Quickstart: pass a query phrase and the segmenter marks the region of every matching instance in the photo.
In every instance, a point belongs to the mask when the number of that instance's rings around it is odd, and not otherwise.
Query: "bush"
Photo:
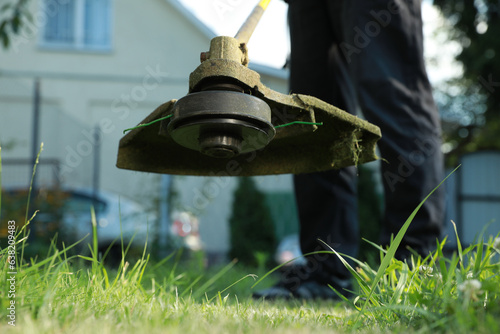
[[[373,170],[365,166],[358,166],[359,177],[358,180],[358,200],[359,212],[358,210],[361,237],[371,241],[379,241],[383,214],[383,194],[377,191],[377,184]],[[376,260],[378,256],[371,245],[363,241],[360,244],[359,255],[359,259],[363,261],[371,261]]]
[[[231,258],[236,258],[241,262],[248,265],[259,265],[256,256],[258,254],[261,259],[263,253],[271,254],[275,251],[276,243],[275,230],[269,209],[265,203],[265,195],[259,190],[258,190],[253,179],[249,177],[243,177],[239,179],[238,185],[235,191],[230,222],[230,235],[231,239],[230,254]],[[268,256],[269,260],[273,256]]]

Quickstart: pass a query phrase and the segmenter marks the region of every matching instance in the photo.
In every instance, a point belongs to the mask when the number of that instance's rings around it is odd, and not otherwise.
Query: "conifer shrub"
[[[258,265],[257,256],[262,259],[262,254],[268,253],[268,261],[272,258],[276,245],[275,229],[269,208],[266,204],[264,193],[258,189],[253,179],[249,177],[241,177],[238,181],[238,185],[235,191],[232,208],[232,214],[230,218],[230,254],[231,258],[236,258],[242,263],[253,266]]]

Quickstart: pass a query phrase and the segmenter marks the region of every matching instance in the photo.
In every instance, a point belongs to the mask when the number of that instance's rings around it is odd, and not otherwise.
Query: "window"
[[[41,32],[41,46],[67,49],[99,51],[109,51],[111,47],[111,0],[42,0],[42,6],[46,19],[46,23]]]

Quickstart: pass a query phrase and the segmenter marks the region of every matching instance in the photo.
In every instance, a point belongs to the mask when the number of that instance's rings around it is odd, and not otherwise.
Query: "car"
[[[47,240],[58,234],[59,243],[64,242],[66,246],[83,239],[81,247],[88,249],[87,244],[92,242],[92,219],[91,210],[92,206],[95,212],[99,252],[104,252],[111,246],[121,249],[121,239],[126,247],[131,241],[133,247],[143,249],[147,242],[151,244],[152,236],[158,236],[154,232],[158,223],[158,215],[140,204],[132,200],[110,192],[100,191],[95,195],[91,189],[72,189],[40,189],[34,199],[32,208],[39,210],[30,225],[35,238]],[[26,203],[28,193],[27,189],[4,189],[3,201],[4,217],[14,219],[18,222],[24,222]],[[4,237],[5,231],[0,230],[0,238]],[[23,225],[19,224],[18,229]]]

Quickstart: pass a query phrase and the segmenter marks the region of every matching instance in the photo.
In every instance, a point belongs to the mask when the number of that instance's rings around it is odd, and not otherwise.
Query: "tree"
[[[266,205],[264,194],[257,188],[253,179],[249,177],[239,178],[237,189],[235,191],[230,222],[230,233],[231,241],[230,256],[237,259],[243,263],[253,265],[257,264],[255,257],[257,253],[265,253],[272,254],[275,250],[276,243],[274,226],[269,209]]]
[[[443,119],[445,140],[453,144],[453,149],[450,153],[453,159],[464,153],[481,149],[500,149],[500,120],[499,116],[500,106],[500,64],[495,53],[500,52],[500,3],[496,0],[435,0],[434,4],[438,7],[451,26],[448,32],[449,38],[459,42],[461,46],[461,51],[455,58],[463,65],[463,77],[448,83],[448,89],[438,94],[437,99],[443,110]]]
[[[27,4],[29,0],[12,0],[12,1],[2,5],[0,8],[0,41],[4,48],[8,48],[10,44],[10,39],[12,34],[19,34],[24,19],[31,19],[31,15],[27,9]]]

